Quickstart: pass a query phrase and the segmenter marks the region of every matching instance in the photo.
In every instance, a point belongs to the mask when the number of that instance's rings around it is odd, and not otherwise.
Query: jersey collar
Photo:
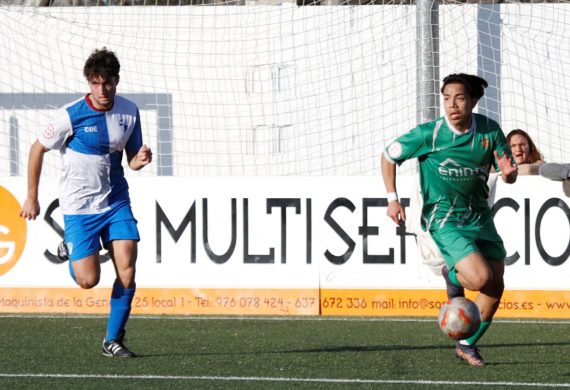
[[[461,132],[454,127],[449,120],[449,119],[446,114],[444,116],[447,126],[454,134],[459,135],[464,135],[474,133],[476,132],[476,123],[475,114],[472,114],[472,122],[470,127],[468,131],[464,132]]]
[[[94,111],[101,112],[107,112],[112,110],[114,106],[107,110],[103,110],[95,108],[90,98],[89,94],[86,94],[85,96],[85,100],[90,108],[94,110]]]

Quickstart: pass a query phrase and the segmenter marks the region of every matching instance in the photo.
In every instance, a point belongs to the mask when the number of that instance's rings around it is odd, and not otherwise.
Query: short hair
[[[441,88],[442,95],[447,84],[454,83],[458,83],[462,84],[465,88],[470,97],[479,100],[484,94],[484,88],[488,87],[488,84],[486,80],[478,76],[461,73],[456,74],[451,74],[443,79],[443,85]]]
[[[86,79],[89,80],[94,77],[99,76],[103,77],[105,80],[113,77],[119,77],[120,65],[119,61],[115,53],[109,50],[105,47],[102,48],[94,50],[87,59],[84,66],[83,73]]]
[[[538,161],[544,160],[544,157],[540,151],[537,147],[528,133],[521,129],[514,129],[508,133],[506,138],[509,145],[512,137],[518,135],[524,137],[527,141],[529,145],[528,158],[528,163],[532,164]]]

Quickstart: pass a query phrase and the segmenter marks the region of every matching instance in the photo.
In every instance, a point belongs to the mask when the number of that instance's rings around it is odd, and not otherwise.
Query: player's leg
[[[81,288],[86,289],[90,289],[94,287],[99,283],[101,270],[100,267],[99,253],[97,252],[90,255],[84,258],[76,260],[70,260],[69,267],[70,265],[70,273],[72,277]]]
[[[482,291],[492,278],[492,271],[489,265],[481,253],[477,251],[466,256],[456,263],[454,268],[455,272],[455,276],[460,285],[469,290],[474,291]]]
[[[476,287],[473,283],[466,283],[458,278],[458,270],[457,266],[459,263],[464,264],[461,267],[467,270],[473,268],[482,269],[479,273],[485,271],[480,267],[484,266],[484,259],[479,259],[474,253],[478,253],[478,249],[470,235],[474,235],[467,229],[460,229],[452,227],[452,228],[437,229],[430,231],[433,240],[439,249],[446,265],[442,268],[442,275],[446,283],[447,293],[448,299],[464,296],[464,288],[472,289]],[[469,275],[475,279],[476,275]]]
[[[67,249],[67,254],[69,258],[69,270],[70,274],[74,280],[81,288],[88,289],[95,287],[99,283],[101,273],[99,257],[99,252],[101,248],[99,236],[100,228],[98,225],[99,215],[64,215],[65,231],[65,241]]]
[[[136,290],[135,275],[135,266],[137,250],[137,242],[133,240],[115,240],[110,242],[108,247],[116,272],[117,277],[113,285],[110,303],[110,312],[107,325],[106,335],[103,342],[103,353],[107,356],[132,357],[136,356],[124,344],[125,327],[130,316],[133,298]]]
[[[492,278],[483,289],[481,289],[475,301],[480,309],[482,321],[491,321],[499,307],[504,290],[504,270],[505,266],[503,261],[492,261],[488,263],[492,272]]]
[[[454,267],[450,269],[446,263],[441,270],[442,275],[446,283],[446,290],[448,299],[452,299],[458,297],[464,297],[465,295],[464,288],[457,279],[456,271]]]
[[[132,302],[136,290],[135,275],[135,266],[137,251],[137,242],[133,240],[115,240],[110,243],[109,247],[109,251],[115,267],[117,277],[113,285],[112,293],[110,302],[111,308],[107,329],[106,341],[116,340],[123,333],[130,314]]]
[[[480,292],[475,302],[481,312],[481,323],[475,335],[468,339],[459,341],[456,346],[455,353],[458,358],[465,361],[472,366],[484,366],[485,362],[478,350],[475,346],[475,342],[486,332],[490,324],[490,318],[488,315],[490,312],[488,305],[494,303],[483,298],[484,294],[480,291],[485,291],[493,279],[493,273],[491,268],[483,257],[480,252],[475,252],[470,254],[458,262],[455,267],[457,281],[467,289]],[[485,318],[482,313],[485,313]]]
[[[476,333],[468,339],[460,341],[456,347],[456,356],[474,366],[484,366],[485,362],[479,352],[475,345],[478,341],[486,332],[490,327],[493,317],[499,306],[504,289],[504,283],[503,279],[504,271],[504,262],[500,261],[495,261],[488,263],[491,270],[491,277],[487,284],[481,289],[475,301],[481,312],[481,323]]]
[[[481,311],[481,323],[477,332],[468,339],[460,341],[456,348],[456,355],[474,366],[486,365],[475,345],[490,327],[493,317],[499,306],[504,290],[504,260],[506,253],[503,242],[497,232],[491,218],[487,215],[487,219],[481,221],[481,227],[478,231],[476,242],[480,251],[476,262],[479,266],[469,268],[460,266],[458,274],[459,279],[464,278],[466,283],[478,284],[479,289],[479,293],[475,301]]]
[[[137,245],[139,238],[137,227],[129,205],[127,204],[114,211],[107,229],[103,233],[103,240],[105,247],[109,250],[116,274],[116,279],[113,286],[110,302],[110,312],[107,327],[106,335],[103,342],[103,353],[108,356],[132,357],[136,356],[124,346],[125,327],[130,315],[132,303],[136,289],[135,276],[136,271]]]
[[[136,240],[114,240],[109,243],[108,249],[111,256],[117,277],[116,282],[125,288],[135,288],[136,261],[138,253],[138,244]]]

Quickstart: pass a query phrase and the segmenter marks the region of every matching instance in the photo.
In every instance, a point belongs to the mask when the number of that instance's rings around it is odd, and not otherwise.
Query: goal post
[[[417,63],[416,67],[417,77],[417,122],[421,123],[433,120],[439,116],[439,95],[438,91],[439,81],[439,6],[437,1],[429,0],[417,0],[416,4],[417,22],[417,48],[416,53]]]
[[[83,63],[93,49],[105,46],[117,53],[122,66],[118,92],[140,104],[144,138],[155,152],[157,164],[131,175],[216,176],[347,175],[379,175],[378,157],[386,144],[419,123],[441,115],[440,79],[449,73],[464,72],[482,76],[491,84],[476,110],[498,120],[505,132],[521,127],[532,136],[549,162],[568,161],[570,110],[570,73],[570,1],[562,0],[541,3],[437,2],[426,0],[397,3],[390,1],[363,4],[330,2],[309,8],[292,2],[244,1],[238,6],[168,6],[130,1],[130,7],[78,5],[71,7],[39,7],[22,5],[18,0],[0,0],[0,176],[23,176],[26,172],[28,150],[38,131],[67,97],[84,95],[88,88],[82,74]],[[45,174],[58,175],[60,157],[55,153],[46,155]],[[413,172],[413,166],[401,166],[400,173]]]

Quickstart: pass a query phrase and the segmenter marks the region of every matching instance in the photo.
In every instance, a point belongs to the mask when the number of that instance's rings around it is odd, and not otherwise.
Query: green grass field
[[[127,389],[169,388],[174,389],[204,388],[208,389],[365,388],[401,389],[420,388],[523,388],[570,387],[570,323],[553,321],[515,321],[497,320],[478,345],[489,366],[482,368],[472,368],[456,360],[453,354],[453,343],[440,334],[435,319],[278,317],[272,318],[248,317],[132,317],[129,323],[126,344],[140,356],[135,359],[108,358],[100,354],[100,345],[106,322],[104,317],[36,316],[1,315],[0,320],[1,337],[0,372],[0,389],[24,388],[29,389],[63,388],[94,389],[108,388]]]

